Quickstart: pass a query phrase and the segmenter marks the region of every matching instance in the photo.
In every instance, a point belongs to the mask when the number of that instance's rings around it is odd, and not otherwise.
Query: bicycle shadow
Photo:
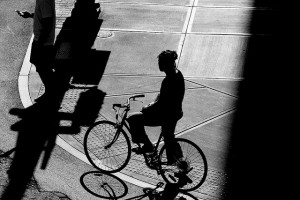
[[[84,173],[80,178],[80,182],[83,188],[88,192],[94,196],[101,198],[107,199],[111,199],[115,200],[124,197],[128,194],[128,188],[124,181],[122,180],[118,177],[112,174],[104,173],[102,173],[98,171],[91,171]]]
[[[55,43],[56,54],[55,61],[55,68],[56,80],[52,83],[55,90],[47,99],[40,101],[25,109],[14,108],[10,110],[10,114],[18,116],[21,120],[11,126],[12,130],[18,132],[16,147],[3,154],[8,155],[14,152],[13,160],[8,172],[9,178],[9,182],[1,198],[2,200],[21,199],[26,190],[27,184],[31,178],[43,153],[41,169],[46,169],[49,159],[54,148],[56,139],[59,134],[78,134],[81,126],[87,126],[95,121],[102,106],[105,93],[97,88],[105,68],[110,52],[104,51],[103,52],[92,49],[93,44],[96,38],[103,20],[98,19],[100,14],[99,4],[95,4],[93,0],[78,0],[75,4],[70,17],[67,18],[59,34]],[[70,90],[83,90],[79,96],[78,102],[72,102],[76,104],[73,112],[61,112],[66,93]],[[71,126],[65,126],[60,123],[64,120],[70,121]],[[95,57],[101,55],[101,61],[95,65]],[[82,85],[69,85],[74,83]],[[82,68],[84,68],[85,73],[82,73]]]
[[[150,188],[142,188],[139,192],[139,189],[132,189],[135,191],[130,191],[131,194],[128,194],[129,190],[125,182],[118,177],[112,174],[104,173],[97,171],[90,171],[83,174],[80,178],[80,182],[83,188],[88,192],[94,196],[104,199],[108,199],[115,200],[119,199],[130,200],[135,200],[147,198],[152,199],[156,199],[160,196],[160,199],[169,199],[188,200],[192,199],[193,200],[197,200],[197,198],[191,194],[187,192],[181,191],[178,184],[173,184],[167,183],[163,190],[161,187],[164,185],[162,182],[157,183],[156,187]],[[127,199],[126,196],[130,196]]]

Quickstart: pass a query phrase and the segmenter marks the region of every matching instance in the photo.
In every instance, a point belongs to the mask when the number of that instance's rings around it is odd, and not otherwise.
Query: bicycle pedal
[[[186,175],[188,174],[182,173],[178,172],[180,173],[174,173],[174,176],[178,178],[179,179],[180,179],[184,182],[190,183],[194,182]]]
[[[176,180],[174,176],[170,175],[169,174],[169,178],[173,180],[172,181],[176,182]]]

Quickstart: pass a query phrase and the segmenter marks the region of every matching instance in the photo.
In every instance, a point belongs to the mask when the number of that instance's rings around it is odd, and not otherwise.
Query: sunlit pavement
[[[142,93],[146,95],[143,105],[149,103],[159,91],[160,84],[164,76],[158,69],[157,62],[157,55],[164,49],[176,50],[179,54],[178,67],[185,77],[186,87],[186,92],[183,104],[184,116],[178,123],[176,130],[177,137],[186,138],[195,142],[204,152],[208,161],[209,170],[207,179],[201,187],[191,193],[199,199],[217,199],[226,192],[222,189],[226,181],[226,175],[223,171],[226,158],[227,148],[232,119],[235,112],[235,105],[238,99],[237,87],[242,78],[244,54],[247,48],[247,40],[250,36],[249,29],[249,19],[252,12],[260,12],[264,13],[264,9],[259,9],[252,7],[251,0],[237,1],[232,0],[224,1],[212,0],[208,1],[188,0],[135,0],[109,0],[100,2],[103,9],[101,16],[103,22],[93,47],[98,51],[111,52],[98,88],[107,94],[98,119],[114,120],[114,114],[111,108],[113,103],[122,103],[129,96],[133,94]],[[43,87],[34,67],[28,62],[29,50],[25,57],[23,67],[20,73],[19,84],[21,99],[25,107],[32,105],[34,99],[43,94]],[[154,171],[147,168],[143,162],[132,158],[127,167],[116,175],[122,178],[126,183],[142,187],[155,184],[162,179]],[[82,142],[87,127],[81,127],[81,132],[76,135],[60,135],[57,144],[82,161],[88,163],[84,155]],[[65,18],[69,16],[73,6],[73,0],[56,0],[57,12],[57,34]],[[85,91],[84,89],[68,89],[62,104],[62,112],[72,112],[81,93]],[[151,140],[155,141],[159,133],[159,129],[147,129]],[[143,104],[135,103],[131,111],[139,110]],[[89,70],[89,66],[82,66],[84,70]]]

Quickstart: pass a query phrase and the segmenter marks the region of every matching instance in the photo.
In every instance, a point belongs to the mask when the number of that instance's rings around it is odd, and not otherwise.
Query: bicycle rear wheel
[[[112,173],[117,172],[123,169],[128,163],[130,158],[131,152],[131,148],[130,141],[127,135],[124,131],[119,129],[119,134],[117,131],[116,124],[112,122],[108,121],[99,121],[90,126],[87,131],[84,138],[84,150],[87,157],[91,164],[96,168],[102,172]],[[116,138],[114,137],[119,136]]]
[[[204,154],[200,148],[194,143],[186,139],[180,138],[175,138],[180,147],[183,154],[183,160],[187,162],[191,171],[186,175],[193,181],[180,188],[181,191],[191,191],[196,189],[201,186],[204,182],[206,178],[208,169],[207,162]],[[161,149],[159,155],[160,168],[160,172],[164,180],[169,183],[178,183],[178,178],[173,175],[179,172],[177,165],[169,165],[166,154],[166,146],[164,145]]]

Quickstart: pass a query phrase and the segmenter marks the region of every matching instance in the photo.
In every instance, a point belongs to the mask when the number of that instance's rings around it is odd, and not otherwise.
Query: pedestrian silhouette
[[[55,0],[36,0],[35,8],[35,12],[31,13],[27,11],[16,11],[21,17],[26,18],[33,18],[33,32],[34,36],[32,44],[31,51],[30,62],[35,65],[37,71],[45,87],[45,94],[35,101],[38,101],[44,99],[53,91],[53,85],[55,78],[53,66],[54,52],[53,48],[55,37],[55,24],[56,20],[55,7]]]

